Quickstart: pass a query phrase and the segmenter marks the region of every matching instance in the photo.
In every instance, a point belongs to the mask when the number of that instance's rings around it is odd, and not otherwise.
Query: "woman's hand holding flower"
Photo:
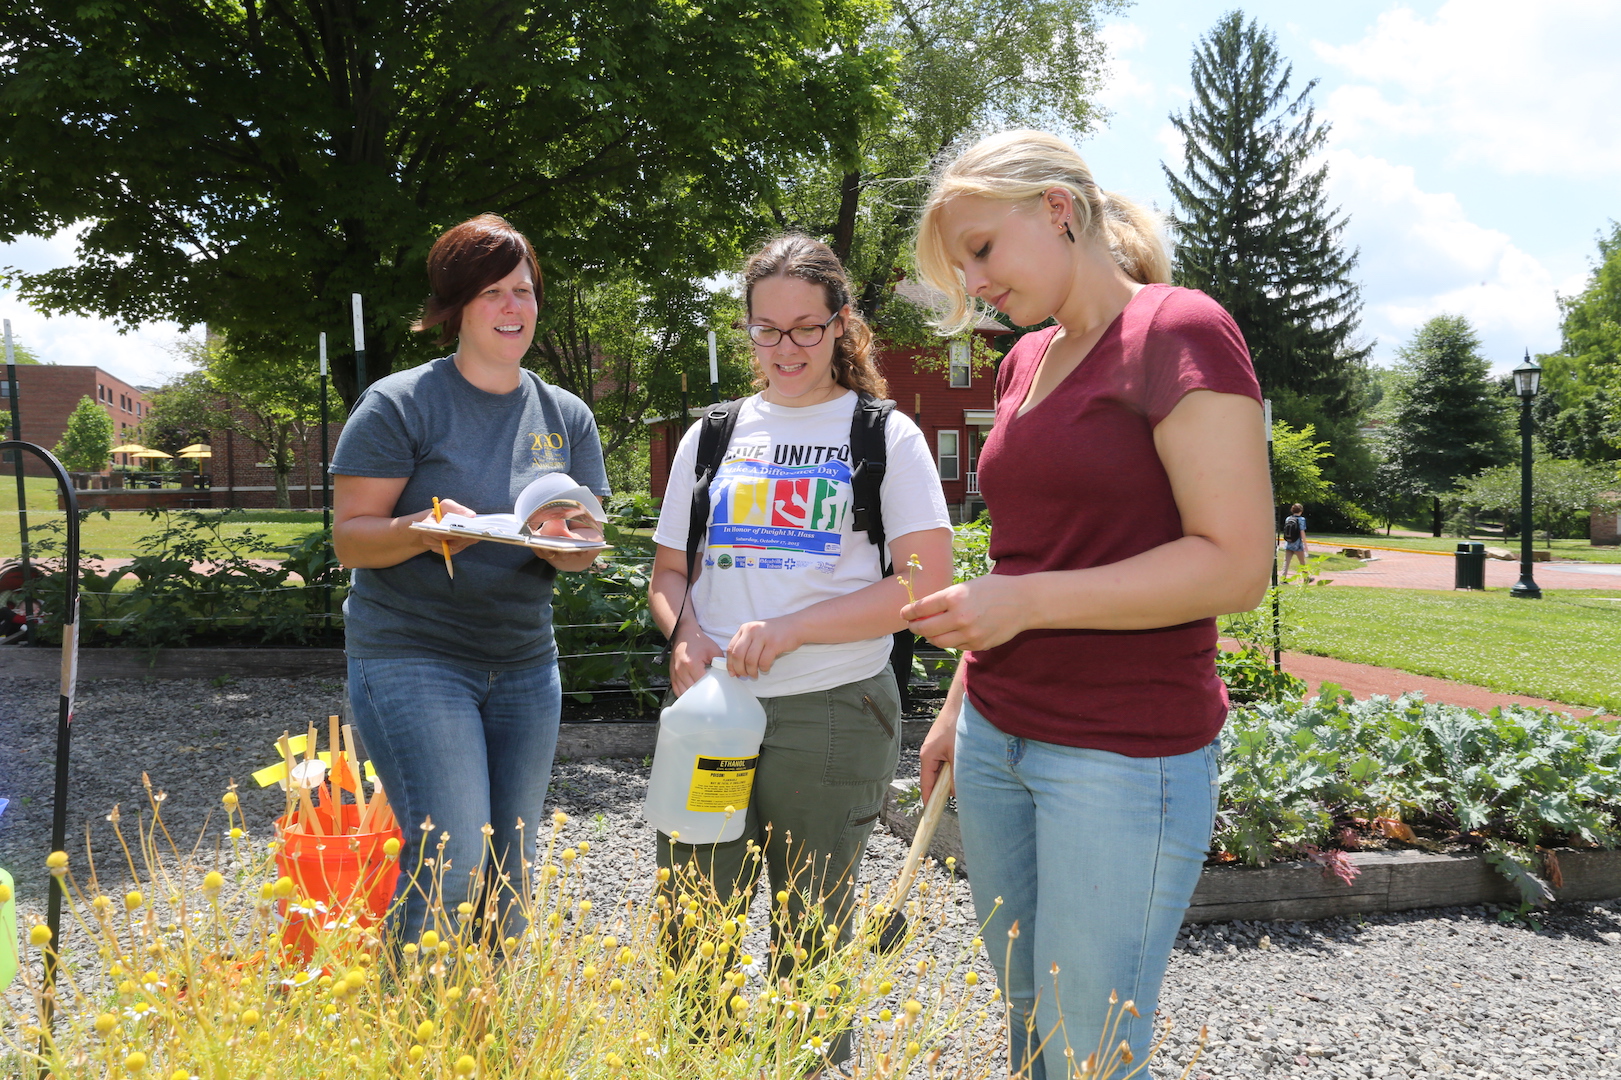
[[[908,621],[911,630],[941,648],[977,650],[988,649],[1004,643],[1031,626],[1031,601],[1022,579],[1005,575],[987,575],[947,587],[902,608],[901,616]]]

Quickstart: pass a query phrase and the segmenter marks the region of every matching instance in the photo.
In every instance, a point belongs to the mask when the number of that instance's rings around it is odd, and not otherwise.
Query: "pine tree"
[[[1329,134],[1328,124],[1318,124],[1307,99],[1317,80],[1290,97],[1291,68],[1277,51],[1274,35],[1236,10],[1223,18],[1201,41],[1192,63],[1193,102],[1186,112],[1170,116],[1185,145],[1185,176],[1164,169],[1176,206],[1171,219],[1176,232],[1175,282],[1208,293],[1232,314],[1247,341],[1262,388],[1274,399],[1274,413],[1297,427],[1313,422],[1342,455],[1354,433],[1370,345],[1352,341],[1360,319],[1359,287],[1350,278],[1358,257],[1339,245],[1346,218],[1326,204],[1327,165],[1310,166]]]
[[[1411,377],[1386,434],[1386,449],[1406,490],[1432,499],[1434,535],[1441,535],[1440,499],[1458,484],[1492,466],[1511,461],[1513,450],[1505,417],[1508,405],[1490,377],[1489,364],[1479,353],[1480,342],[1469,322],[1461,316],[1442,315],[1428,321],[1398,353],[1400,364]]]
[[[105,467],[110,457],[114,431],[112,419],[105,408],[89,395],[82,398],[69,417],[65,431],[53,452],[67,470],[77,472],[98,472]]]

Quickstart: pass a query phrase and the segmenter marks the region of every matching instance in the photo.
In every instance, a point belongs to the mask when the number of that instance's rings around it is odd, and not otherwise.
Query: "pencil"
[[[454,580],[454,570],[450,548],[447,540],[442,539],[441,544],[447,572],[450,579]],[[443,515],[438,498],[433,496],[433,506],[434,518],[436,522],[442,522]]]

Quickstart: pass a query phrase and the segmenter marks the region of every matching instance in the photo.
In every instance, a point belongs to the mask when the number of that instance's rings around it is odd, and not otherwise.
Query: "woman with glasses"
[[[694,581],[688,582],[686,552],[699,423],[688,431],[677,452],[655,537],[657,550],[650,590],[651,613],[672,642],[670,673],[673,694],[684,694],[717,656],[758,695],[769,717],[742,836],[728,843],[697,847],[659,836],[660,867],[696,865],[724,898],[751,896],[759,873],[748,847],[763,847],[774,903],[786,892],[790,924],[803,921],[806,897],[822,898],[824,919],[849,941],[849,907],[856,870],[897,764],[901,705],[888,657],[908,591],[896,578],[883,576],[879,551],[851,522],[851,424],[860,395],[884,398],[888,388],[874,361],[871,331],[851,306],[847,277],[831,248],[800,234],[775,238],[746,262],[743,279],[759,392],[743,402],[721,467],[710,487],[710,516]],[[887,466],[880,490],[889,556],[895,568],[919,560],[913,589],[931,592],[950,581],[952,533],[941,487],[926,441],[912,420],[896,410],[885,427]],[[792,942],[778,943],[778,974],[793,967]]]
[[[976,143],[937,177],[920,222],[916,258],[923,277],[950,298],[947,331],[971,320],[977,300],[997,308],[1016,326],[1054,325],[1021,338],[999,366],[996,422],[980,458],[979,484],[993,520],[991,573],[923,598],[905,610],[913,629],[937,645],[968,650],[920,756],[925,796],[951,760],[973,897],[1012,1014],[1010,1065],[1031,1080],[1063,1076],[1101,1046],[1111,991],[1134,1004],[1112,1035],[1140,1059],[1151,1041],[1155,1005],[1174,940],[1202,870],[1218,796],[1217,740],[1229,703],[1215,668],[1217,614],[1252,609],[1266,592],[1273,541],[1264,423],[1258,387],[1242,337],[1230,316],[1204,294],[1170,286],[1168,258],[1151,214],[1100,187],[1071,145],[1045,133],[1013,130]]]

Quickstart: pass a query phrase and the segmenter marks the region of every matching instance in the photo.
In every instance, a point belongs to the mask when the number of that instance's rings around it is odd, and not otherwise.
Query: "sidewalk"
[[[1455,560],[1451,553],[1417,553],[1375,550],[1375,559],[1359,569],[1326,572],[1321,576],[1337,585],[1415,589],[1453,589],[1455,577]],[[1621,589],[1621,564],[1567,562],[1534,563],[1532,576],[1541,589]],[[1520,563],[1487,559],[1485,566],[1486,588],[1509,588],[1519,580]],[[1337,553],[1342,547],[1308,544],[1308,550],[1315,554]]]

